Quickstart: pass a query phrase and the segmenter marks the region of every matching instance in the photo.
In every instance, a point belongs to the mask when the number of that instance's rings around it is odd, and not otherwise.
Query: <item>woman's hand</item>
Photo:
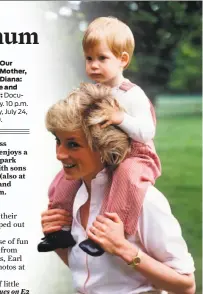
[[[41,220],[42,230],[44,234],[53,233],[51,232],[59,231],[62,227],[63,226],[71,226],[72,221],[72,217],[70,215],[66,210],[62,209],[51,209],[44,211],[41,215]]]
[[[88,230],[88,237],[100,245],[105,251],[110,253],[111,254],[117,255],[119,249],[126,241],[124,234],[124,227],[122,222],[117,213],[107,213],[106,211],[105,216],[100,215],[96,217],[96,219],[93,223],[92,227]]]

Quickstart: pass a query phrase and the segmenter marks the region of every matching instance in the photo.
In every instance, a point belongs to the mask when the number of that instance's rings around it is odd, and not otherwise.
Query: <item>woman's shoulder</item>
[[[157,242],[158,239],[163,238],[164,242],[168,239],[169,236],[176,235],[182,238],[182,234],[180,225],[178,221],[172,212],[168,201],[164,195],[156,188],[154,186],[150,186],[147,191],[143,204],[142,211],[139,218],[139,229],[142,236],[146,235],[150,243]]]
[[[187,245],[182,235],[181,227],[178,221],[174,216],[171,211],[169,203],[165,196],[157,189],[151,185],[147,191],[142,210],[139,220],[138,227],[138,237],[144,251],[154,258],[160,261],[168,266],[173,268],[178,272],[184,274],[188,274],[194,272],[194,262],[191,255],[188,251]]]
[[[160,210],[166,213],[171,213],[171,210],[169,202],[162,192],[152,185],[150,185],[145,196],[144,202],[143,205],[146,209],[149,208],[152,210],[154,206],[154,209]]]

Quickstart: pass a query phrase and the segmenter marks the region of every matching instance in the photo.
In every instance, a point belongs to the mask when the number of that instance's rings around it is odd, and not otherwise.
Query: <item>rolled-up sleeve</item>
[[[168,202],[164,195],[152,186],[148,190],[145,199],[142,212],[139,219],[138,229],[138,233],[142,244],[147,253],[152,257],[161,262],[174,269],[178,272],[182,274],[186,274],[193,273],[195,269],[193,259],[191,255],[188,251],[187,245],[185,241],[182,236],[181,228],[177,220],[172,213]]]

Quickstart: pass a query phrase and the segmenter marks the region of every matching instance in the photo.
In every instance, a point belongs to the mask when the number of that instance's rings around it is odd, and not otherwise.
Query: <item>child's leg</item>
[[[112,184],[110,190],[108,194],[105,198],[102,206],[101,213],[102,215],[105,211],[110,212],[116,212],[119,216],[124,224],[124,228],[126,233],[130,235],[135,235],[137,229],[137,225],[139,217],[142,207],[145,195],[149,186],[154,183],[154,179],[152,175],[150,165],[146,164],[149,163],[144,159],[133,157],[135,158],[128,158],[123,162],[119,166],[116,170],[113,175]]]
[[[72,210],[74,199],[75,196],[81,184],[81,180],[66,180],[64,175],[64,171],[62,169],[56,176],[49,188],[48,194],[49,200],[49,204],[48,208],[50,209],[59,208],[67,210],[70,214],[71,216],[72,214]]]
[[[112,183],[108,194],[104,199],[101,211],[102,215],[105,211],[112,212],[116,212],[124,223],[124,228],[126,233],[130,235],[135,235],[136,233],[138,220],[142,207],[145,195],[149,186],[154,184],[156,179],[160,176],[161,172],[161,167],[159,158],[156,153],[154,148],[144,144],[133,142],[131,152],[129,156],[120,164],[113,174]]]
[[[132,146],[132,150],[128,158],[125,159],[117,168],[114,172],[112,178],[112,182],[108,192],[105,197],[102,205],[101,214],[105,212],[116,212],[124,223],[125,232],[131,235],[135,235],[137,228],[137,224],[142,207],[145,195],[149,186],[150,185],[155,183],[155,179],[161,174],[161,167],[159,159],[153,147],[135,142]],[[94,256],[98,256],[102,254],[102,250],[96,254],[91,254],[96,248],[91,247],[88,240],[87,240],[80,243],[80,247],[89,254]]]

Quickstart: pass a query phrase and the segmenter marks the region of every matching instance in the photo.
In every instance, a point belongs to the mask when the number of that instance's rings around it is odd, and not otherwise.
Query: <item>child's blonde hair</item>
[[[121,57],[122,52],[127,52],[129,55],[129,60],[128,64],[130,63],[133,53],[135,45],[135,42],[133,34],[129,27],[124,23],[116,18],[112,17],[99,17],[90,23],[84,35],[82,44],[84,52],[86,52],[91,48],[93,48],[105,40],[107,43],[112,53],[117,57]]]

